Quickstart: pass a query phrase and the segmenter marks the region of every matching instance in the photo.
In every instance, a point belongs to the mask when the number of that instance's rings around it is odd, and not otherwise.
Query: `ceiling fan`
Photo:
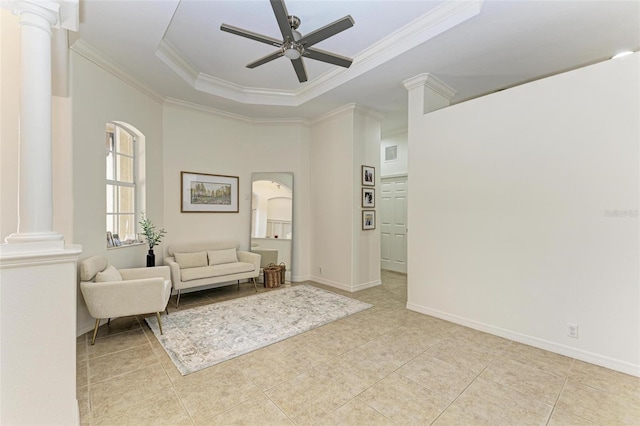
[[[352,59],[332,53],[311,47],[316,44],[353,26],[355,21],[349,15],[335,21],[304,36],[297,30],[301,22],[299,18],[288,14],[285,4],[283,0],[270,0],[271,5],[283,38],[280,40],[225,24],[221,25],[220,30],[278,47],[276,51],[248,64],[246,68],[255,68],[283,56],[289,58],[297,75],[299,82],[307,82],[306,70],[302,58],[304,57],[348,68],[352,64]]]

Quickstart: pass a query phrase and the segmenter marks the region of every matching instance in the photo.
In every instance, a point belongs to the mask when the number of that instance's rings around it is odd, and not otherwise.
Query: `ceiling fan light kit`
[[[250,68],[254,68],[283,56],[290,59],[300,83],[307,81],[306,70],[302,59],[304,57],[347,68],[351,65],[353,59],[310,47],[353,26],[355,22],[351,16],[346,16],[304,36],[297,29],[302,21],[297,16],[289,15],[283,0],[270,0],[282,36],[282,40],[277,39],[225,24],[221,25],[220,29],[226,32],[278,47],[278,50],[246,65]]]

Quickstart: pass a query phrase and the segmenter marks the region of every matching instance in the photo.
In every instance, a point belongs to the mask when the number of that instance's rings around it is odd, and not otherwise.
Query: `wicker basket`
[[[267,266],[263,268],[264,280],[264,287],[270,288],[279,287],[281,283],[281,267],[272,263]]]
[[[285,284],[285,278],[286,268],[286,264],[283,262],[282,261],[279,265],[280,271],[280,285]]]

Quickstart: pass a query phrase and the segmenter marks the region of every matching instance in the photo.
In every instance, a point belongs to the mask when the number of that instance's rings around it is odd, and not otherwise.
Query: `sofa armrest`
[[[95,318],[108,318],[156,312],[160,312],[164,310],[168,301],[168,293],[169,283],[162,277],[139,279],[110,282],[81,282],[80,287],[90,314]]]
[[[165,280],[171,280],[170,272],[170,268],[167,266],[158,266],[156,267],[139,268],[119,269],[119,271],[124,281],[125,280],[129,280],[149,278],[155,278],[159,277]]]
[[[174,257],[165,257],[164,264],[169,267],[172,284],[174,288],[181,288],[181,278],[180,267],[178,263],[176,262]]]
[[[255,265],[255,270],[257,270],[259,275],[261,257],[259,254],[243,251],[237,251],[238,260],[241,262],[251,263]]]

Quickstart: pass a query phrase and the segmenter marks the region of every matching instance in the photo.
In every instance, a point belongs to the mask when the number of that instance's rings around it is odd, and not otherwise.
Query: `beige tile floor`
[[[77,387],[82,425],[439,425],[640,425],[640,379],[552,353],[530,347],[406,310],[406,276],[383,271],[383,285],[353,294],[332,290],[374,304],[374,308],[187,376],[179,373],[141,317],[119,318],[100,328],[95,346],[90,345],[89,334],[79,337],[77,343]],[[180,309],[253,294],[253,285],[242,284],[239,292],[235,286],[183,295]]]

